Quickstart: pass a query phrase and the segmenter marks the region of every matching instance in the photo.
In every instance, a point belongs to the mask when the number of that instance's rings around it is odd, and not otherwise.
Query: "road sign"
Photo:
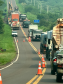
[[[41,21],[39,20],[34,20],[34,23],[39,23]]]

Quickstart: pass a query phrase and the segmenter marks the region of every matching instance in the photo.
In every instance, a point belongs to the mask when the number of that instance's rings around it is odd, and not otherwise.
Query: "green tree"
[[[1,0],[0,1],[0,5],[1,7],[4,2]]]
[[[1,9],[0,11],[0,34],[3,33],[3,29],[4,25],[3,23],[2,14]],[[4,5],[3,4],[3,1],[1,0],[0,1],[0,6]]]

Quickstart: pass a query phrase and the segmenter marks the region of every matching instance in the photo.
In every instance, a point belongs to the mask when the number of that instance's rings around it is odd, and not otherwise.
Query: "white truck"
[[[34,40],[35,38],[35,40],[39,39],[40,41],[42,30],[36,29],[38,30],[33,29],[32,32],[32,40]]]
[[[32,31],[33,29],[36,30],[38,29],[38,25],[32,25],[34,24],[30,25],[29,24],[28,33],[28,37],[32,37]]]
[[[47,34],[46,47],[46,57],[49,61],[50,59],[50,53],[51,49],[52,37],[52,30],[48,31],[47,30]]]

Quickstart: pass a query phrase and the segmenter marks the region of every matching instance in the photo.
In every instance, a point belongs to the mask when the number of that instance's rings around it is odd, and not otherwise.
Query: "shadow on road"
[[[38,57],[34,57],[34,58],[31,59],[34,60],[38,60],[38,62],[42,60]]]
[[[31,65],[30,68],[38,68],[38,65],[36,63],[35,65]]]
[[[53,84],[51,83],[58,84],[63,84],[63,80],[60,82],[56,82],[56,79],[52,78],[53,79],[48,78],[50,79],[42,79],[41,82],[47,84],[45,83],[49,84]]]

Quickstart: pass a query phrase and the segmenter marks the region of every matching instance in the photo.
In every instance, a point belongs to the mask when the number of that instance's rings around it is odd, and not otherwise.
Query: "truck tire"
[[[56,78],[56,82],[61,82],[62,80],[62,75],[58,73],[57,72]]]

